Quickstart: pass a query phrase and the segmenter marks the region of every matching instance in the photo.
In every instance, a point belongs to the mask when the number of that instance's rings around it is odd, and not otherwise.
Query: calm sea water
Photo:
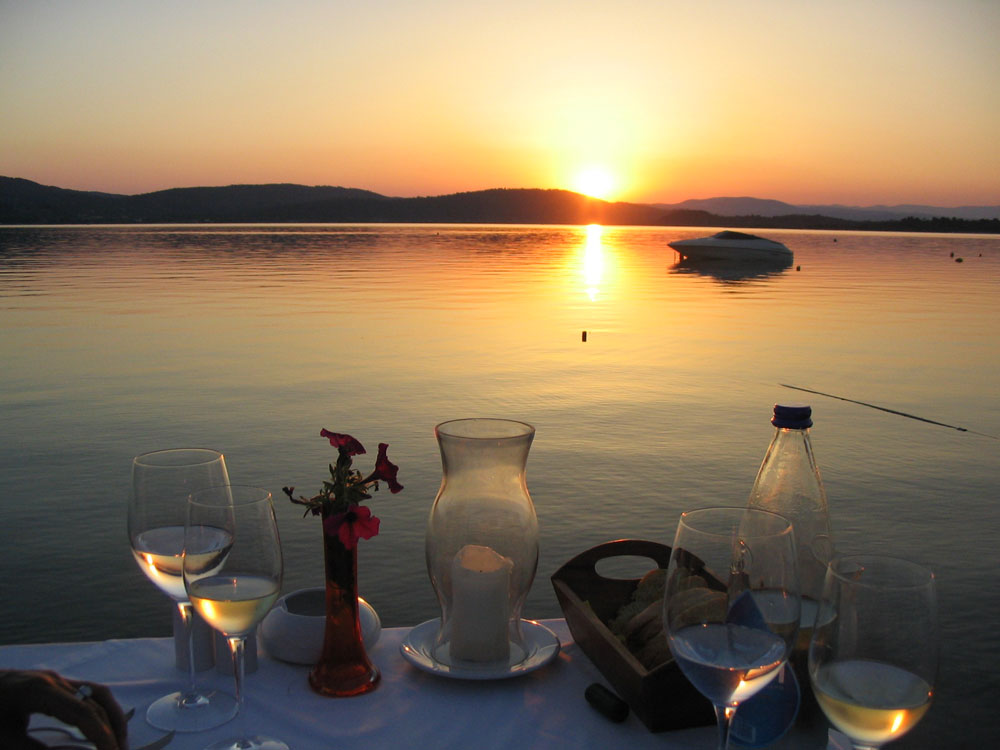
[[[843,551],[881,550],[922,561],[938,573],[944,637],[939,697],[929,716],[899,747],[986,747],[997,739],[988,711],[1000,688],[999,511],[1000,435],[1000,237],[767,231],[795,251],[795,267],[756,276],[680,267],[667,241],[706,234],[705,229],[478,226],[206,226],[0,228],[0,502],[4,511],[1,643],[96,639],[169,634],[171,605],[134,567],[124,529],[131,457],[165,447],[206,446],[224,450],[233,481],[265,485],[275,491],[290,590],[322,583],[320,526],[281,498],[281,485],[318,489],[332,453],[319,428],[349,432],[370,448],[387,441],[406,491],[375,496],[383,534],[361,546],[361,590],[389,626],[413,625],[438,614],[423,557],[424,524],[441,476],[433,425],[465,416],[499,416],[529,421],[538,429],[527,473],[541,525],[541,559],[526,616],[559,616],[549,577],[562,563],[592,545],[625,536],[671,543],[679,512],[694,506],[744,503],[772,431],[768,421],[774,401],[807,400],[814,408],[813,444],[825,479],[837,541]],[[944,426],[782,386],[798,386],[932,420]]]

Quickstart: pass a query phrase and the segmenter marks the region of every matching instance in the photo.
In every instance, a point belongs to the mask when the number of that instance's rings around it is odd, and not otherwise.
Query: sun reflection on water
[[[595,301],[600,293],[600,284],[604,273],[605,265],[604,250],[602,242],[602,226],[593,224],[586,227],[586,240],[584,248],[582,268],[586,293],[591,301]]]

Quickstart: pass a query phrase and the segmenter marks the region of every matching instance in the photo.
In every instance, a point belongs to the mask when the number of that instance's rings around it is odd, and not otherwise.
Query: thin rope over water
[[[810,393],[860,405],[904,417],[943,427],[984,437],[1000,441],[999,437],[940,422],[888,408],[848,398],[788,384],[779,383],[782,387]]]

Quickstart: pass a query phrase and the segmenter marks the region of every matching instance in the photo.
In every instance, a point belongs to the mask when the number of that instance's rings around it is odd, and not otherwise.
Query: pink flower
[[[344,452],[349,456],[352,456],[366,453],[366,451],[359,441],[349,435],[331,432],[325,428],[321,429],[320,436],[328,438],[331,446],[336,447],[339,451]]]
[[[346,549],[355,549],[360,538],[369,539],[379,533],[380,518],[372,516],[370,508],[356,504],[349,507],[346,512],[331,514],[323,520],[324,530],[329,534],[336,534]]]
[[[320,436],[329,440],[330,444],[338,450],[337,460],[329,465],[330,478],[324,482],[318,493],[311,497],[295,496],[294,487],[286,487],[282,489],[292,502],[306,508],[305,514],[322,515],[324,531],[328,536],[336,536],[347,549],[355,549],[360,539],[370,539],[379,533],[380,521],[363,502],[371,499],[371,492],[378,490],[380,481],[385,481],[393,494],[403,491],[403,487],[397,480],[399,468],[389,460],[387,454],[388,444],[380,442],[374,469],[367,477],[353,466],[353,456],[367,452],[360,442],[350,435],[332,432],[324,428],[320,432]]]
[[[378,454],[375,469],[369,480],[383,480],[387,482],[391,493],[395,494],[402,490],[403,486],[397,481],[397,476],[399,469],[395,464],[391,463],[387,457],[387,452],[388,444],[384,443],[380,443],[378,447]]]

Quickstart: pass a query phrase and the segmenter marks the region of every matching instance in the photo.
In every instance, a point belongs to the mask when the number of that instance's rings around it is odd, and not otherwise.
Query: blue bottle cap
[[[747,748],[761,748],[776,742],[793,726],[798,713],[800,702],[800,690],[796,676],[791,667],[786,663],[779,674],[763,689],[740,705],[733,720],[730,736],[730,744]]]
[[[811,419],[811,406],[804,404],[775,404],[771,422],[775,427],[793,429],[805,429],[811,427],[813,423]]]

